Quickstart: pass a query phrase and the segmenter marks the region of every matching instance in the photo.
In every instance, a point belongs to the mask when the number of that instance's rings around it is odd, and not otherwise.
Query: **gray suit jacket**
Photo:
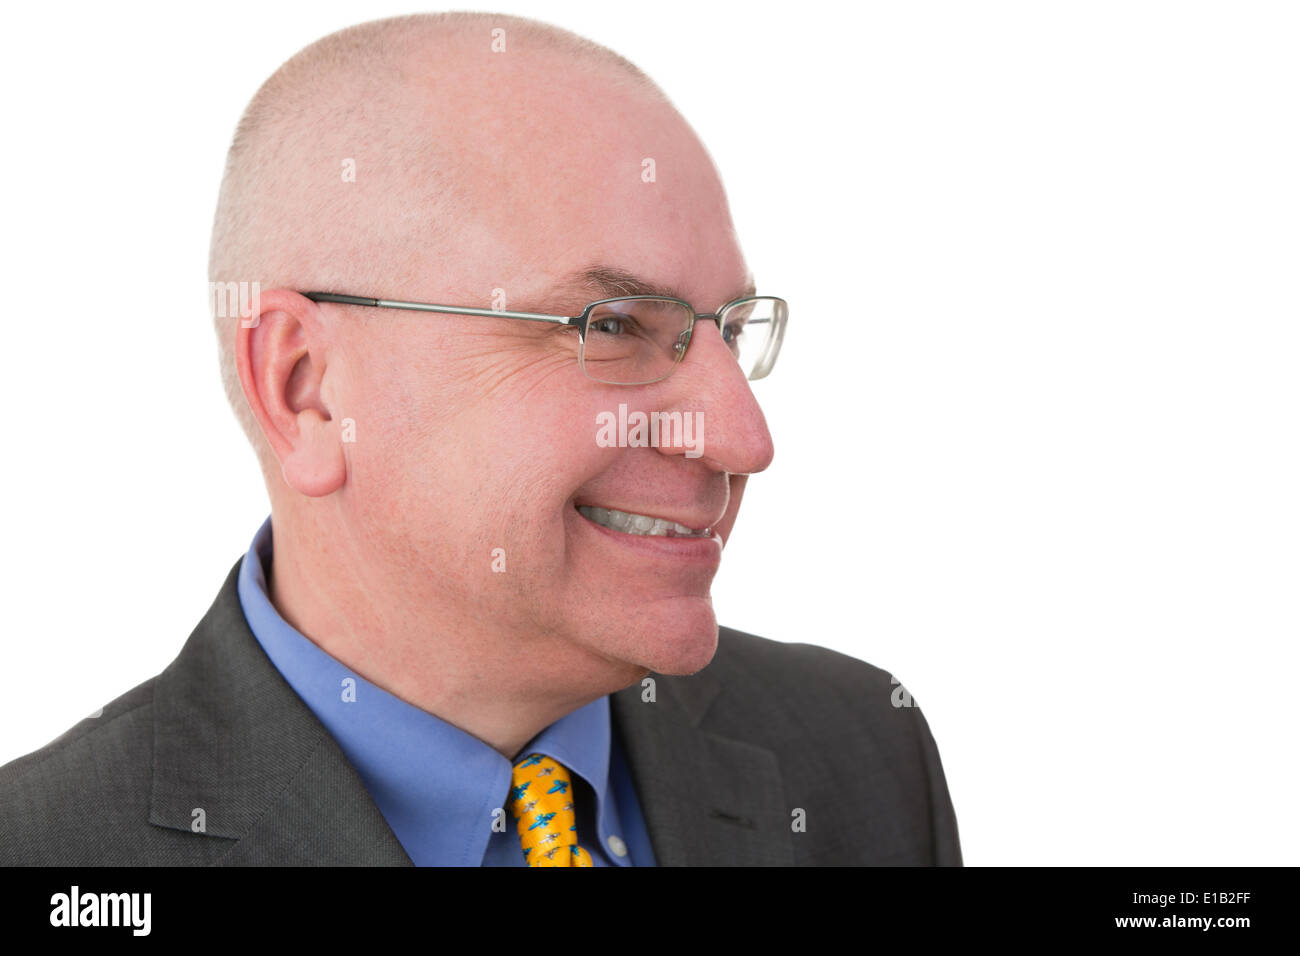
[[[0,865],[411,865],[411,861],[336,742],[270,662],[245,621],[237,592],[238,561],[208,611],[171,665],[39,750],[0,767]],[[716,657],[690,678],[656,675],[656,700],[644,703],[639,683],[610,696],[613,725],[623,744],[659,865],[961,865],[958,831],[937,748],[919,708],[893,706],[891,678],[881,669],[818,646],[781,643],[722,628]],[[193,830],[195,808],[203,809],[203,833]]]

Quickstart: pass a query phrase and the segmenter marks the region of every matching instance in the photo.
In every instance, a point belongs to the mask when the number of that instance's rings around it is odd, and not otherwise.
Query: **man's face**
[[[577,363],[578,332],[547,323],[384,310],[359,323],[334,386],[358,430],[349,458],[345,499],[351,525],[402,591],[407,608],[427,608],[439,628],[514,637],[510,651],[539,675],[598,671],[630,682],[646,670],[690,674],[707,664],[717,647],[710,587],[738,510],[746,474],[767,468],[773,453],[771,437],[745,377],[712,321],[697,323],[687,355],[666,381],[637,387],[601,384],[585,376]],[[551,96],[532,102],[527,83],[483,100],[483,122],[457,132],[473,174],[465,179],[473,212],[450,248],[438,247],[428,258],[428,282],[410,273],[395,284],[422,301],[490,308],[494,290],[502,289],[505,309],[576,315],[587,302],[607,296],[594,289],[552,293],[565,277],[599,263],[675,289],[700,312],[711,312],[744,292],[750,280],[712,162],[672,109],[640,96],[593,90],[593,80],[573,80],[559,109]],[[599,414],[618,415],[620,403],[630,412],[678,412],[704,424],[699,455],[685,447],[603,447],[597,440]],[[614,509],[713,530],[707,537],[642,536],[600,526],[577,510],[580,506]],[[643,178],[646,158],[654,162],[654,182]]]

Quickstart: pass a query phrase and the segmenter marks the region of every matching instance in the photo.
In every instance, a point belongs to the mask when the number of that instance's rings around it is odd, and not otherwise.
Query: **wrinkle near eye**
[[[566,350],[542,347],[537,342],[502,348],[473,350],[457,357],[464,360],[463,371],[459,378],[476,397],[492,397],[504,392],[513,392],[516,398],[526,398],[536,389],[553,381],[556,375],[580,375],[576,347]]]

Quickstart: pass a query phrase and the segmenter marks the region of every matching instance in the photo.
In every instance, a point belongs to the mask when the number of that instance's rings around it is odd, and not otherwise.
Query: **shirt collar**
[[[404,701],[354,673],[286,622],[268,599],[266,577],[273,555],[271,519],[269,515],[255,536],[239,572],[238,591],[244,614],[255,636],[281,674],[332,735],[358,772],[393,831],[416,864],[480,865],[488,842],[494,811],[506,807],[511,783],[512,763],[486,743],[434,715]],[[597,826],[601,838],[620,831],[609,785],[610,713],[607,694],[567,714],[540,732],[520,751],[545,753],[585,779],[597,796]]]

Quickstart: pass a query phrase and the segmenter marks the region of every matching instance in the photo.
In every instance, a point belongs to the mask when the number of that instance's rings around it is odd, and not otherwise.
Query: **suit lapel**
[[[271,663],[247,625],[236,591],[240,562],[235,563],[213,605],[172,664],[156,679],[154,693],[154,767],[150,806],[150,823],[235,841],[222,864],[361,865],[413,865],[341,749]]]
[[[611,714],[624,748],[658,865],[665,866],[735,865],[793,865],[791,807],[787,805],[778,760],[771,750],[703,729],[705,713],[723,688],[707,667],[690,678],[654,675],[656,698],[653,702],[643,701],[640,683],[611,695]]]

